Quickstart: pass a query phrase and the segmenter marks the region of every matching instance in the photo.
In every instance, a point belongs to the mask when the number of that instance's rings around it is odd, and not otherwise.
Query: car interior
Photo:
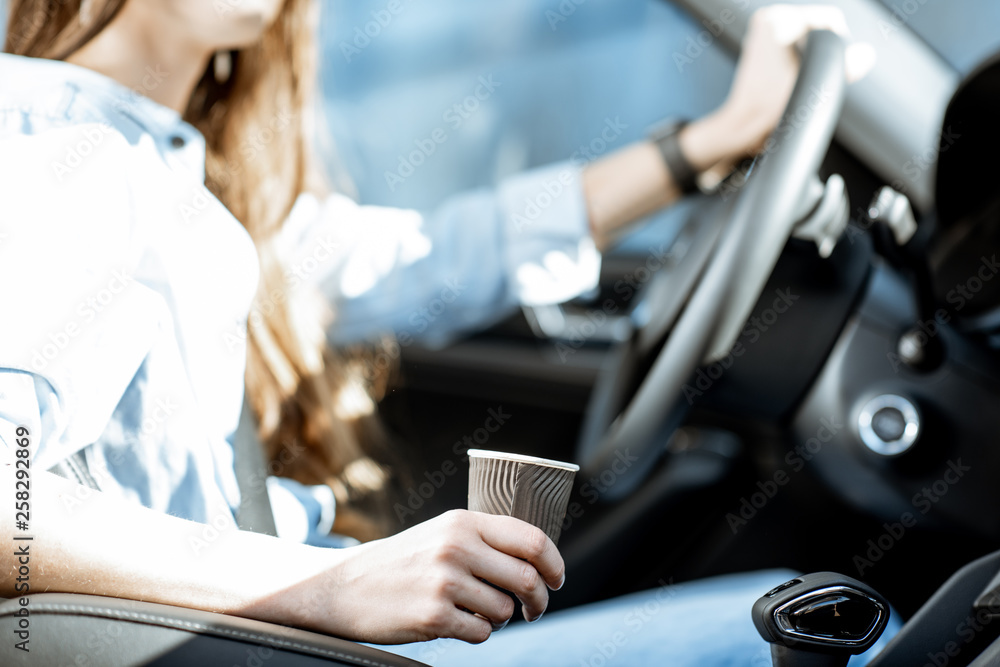
[[[878,63],[866,79],[847,85],[842,38],[815,31],[801,49],[802,69],[774,141],[725,180],[647,224],[606,254],[598,290],[559,306],[522,308],[489,328],[443,345],[401,347],[398,376],[379,409],[394,438],[404,443],[413,479],[395,503],[400,530],[467,503],[467,450],[473,446],[580,464],[559,545],[571,584],[551,597],[550,609],[567,608],[657,586],[779,566],[804,573],[747,608],[778,666],[842,665],[877,641],[892,607],[904,627],[869,665],[1000,665],[1000,579],[1000,448],[1000,277],[1000,195],[996,186],[1000,98],[1000,42],[969,39],[970,50],[958,55],[920,33],[935,15],[932,1],[838,0],[856,37],[877,45]],[[265,663],[403,666],[422,664],[339,638],[233,617],[142,602],[69,594],[34,594],[30,612],[41,664],[72,664],[82,654],[95,664],[142,665]],[[385,205],[427,206],[446,192],[434,189],[435,171],[425,170],[399,192],[386,192],[382,175],[392,139],[381,156],[345,135],[352,122],[367,115],[362,78],[382,104],[394,89],[400,102],[413,92],[400,83],[411,64],[396,70],[372,56],[326,90],[339,169],[368,176],[354,180],[358,195]],[[715,77],[691,103],[702,112],[725,90],[749,14],[762,0],[694,0],[592,3],[596,13],[643,11],[634,21],[684,22],[675,51]],[[521,158],[495,146],[504,131],[476,133],[483,154],[505,154],[517,168],[559,157],[521,137]],[[250,422],[241,425],[237,456],[246,476],[264,467]],[[241,524],[268,532],[266,493],[245,506]],[[555,131],[571,145],[593,135],[604,108],[590,119]],[[564,33],[542,24],[539,46],[600,28],[568,21]],[[998,8],[971,2],[962,4],[966,24],[1000,20]],[[16,632],[18,600],[0,601],[0,632]],[[482,169],[454,187],[480,187],[500,169],[493,162]],[[683,40],[701,25],[710,37],[705,58]],[[4,643],[0,663],[21,664],[25,658]],[[561,70],[590,71],[550,54]],[[504,419],[494,432],[483,425],[499,414]],[[342,61],[334,36],[325,48]],[[441,62],[431,72],[448,85]],[[483,49],[512,49],[498,41]]]

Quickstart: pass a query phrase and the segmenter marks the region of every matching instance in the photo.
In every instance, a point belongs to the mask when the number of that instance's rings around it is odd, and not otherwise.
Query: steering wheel
[[[656,462],[670,433],[680,425],[689,407],[683,395],[684,386],[702,364],[724,359],[731,351],[801,215],[822,160],[830,144],[844,100],[846,85],[843,39],[829,31],[814,31],[808,35],[798,77],[781,122],[756,160],[748,179],[721,225],[704,225],[694,232],[690,247],[679,267],[680,280],[651,282],[634,313],[645,312],[632,338],[613,354],[595,386],[575,455],[584,479],[613,469],[616,479],[601,496],[608,501],[620,500],[636,488]],[[617,414],[634,385],[640,359],[666,340],[626,407]],[[621,473],[615,463],[624,457],[628,464]]]

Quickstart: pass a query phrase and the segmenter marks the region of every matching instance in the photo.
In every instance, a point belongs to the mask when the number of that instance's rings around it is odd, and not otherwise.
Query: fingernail
[[[546,606],[537,616],[529,619],[525,613],[525,618],[528,623],[534,623],[538,621],[543,615],[547,609],[547,603]]]
[[[566,577],[564,573],[558,585],[554,590],[558,591],[559,590],[564,586]]]
[[[505,628],[511,619],[507,619],[501,624],[492,623],[492,631],[497,632]]]

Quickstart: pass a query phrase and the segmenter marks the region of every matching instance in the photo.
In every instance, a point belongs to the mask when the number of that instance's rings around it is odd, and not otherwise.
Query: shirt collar
[[[150,66],[137,89],[132,89],[99,72],[64,61],[0,54],[0,61],[6,74],[13,73],[21,74],[23,80],[33,86],[71,86],[79,94],[94,102],[108,116],[110,124],[115,125],[111,117],[116,114],[124,117],[150,135],[164,159],[172,167],[180,166],[195,173],[204,181],[205,155],[205,139],[195,127],[183,120],[180,113],[153,100],[145,94],[155,89],[170,73]],[[6,75],[4,85],[16,84]]]

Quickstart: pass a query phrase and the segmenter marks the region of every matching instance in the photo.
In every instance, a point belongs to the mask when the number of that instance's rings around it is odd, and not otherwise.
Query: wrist
[[[732,165],[751,151],[752,141],[746,137],[746,128],[739,120],[739,116],[729,106],[725,105],[717,110],[691,123],[682,130],[679,136],[680,146],[691,165],[700,173],[720,164]]]
[[[343,558],[341,551],[293,543],[286,543],[278,538],[270,538],[269,549],[258,550],[256,582],[250,583],[244,572],[244,586],[250,585],[252,592],[250,604],[236,614],[283,625],[330,632],[334,621],[329,604]]]

